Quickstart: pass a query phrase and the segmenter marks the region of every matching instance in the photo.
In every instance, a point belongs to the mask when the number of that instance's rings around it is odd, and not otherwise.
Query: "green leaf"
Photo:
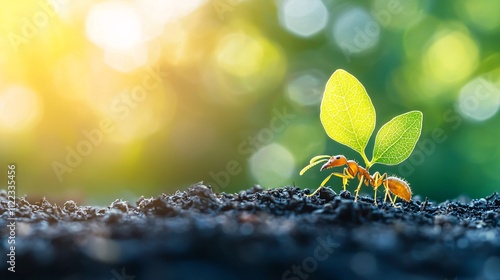
[[[383,126],[381,127],[376,136],[373,157],[371,164],[378,163],[389,165],[395,165],[400,163],[409,157],[415,146],[419,138],[421,133],[423,114],[419,111],[411,111],[395,117]]]
[[[367,162],[364,150],[374,130],[376,118],[375,109],[363,85],[353,76],[344,70],[340,69],[333,73],[326,85],[324,95],[321,104],[320,116],[321,122],[328,136],[334,140],[353,149],[361,154]]]

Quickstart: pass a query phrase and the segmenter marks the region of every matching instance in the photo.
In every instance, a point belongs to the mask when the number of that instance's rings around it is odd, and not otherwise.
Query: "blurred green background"
[[[411,157],[398,167],[375,166],[370,170],[403,176],[410,182],[415,194],[440,201],[464,194],[473,197],[486,196],[498,189],[500,164],[500,119],[496,113],[500,104],[500,0],[460,1],[414,1],[392,0],[360,1],[294,0],[178,0],[88,1],[42,0],[38,1],[1,1],[0,7],[0,152],[6,187],[8,162],[17,164],[17,194],[35,198],[44,196],[57,201],[73,199],[82,203],[107,204],[115,198],[131,199],[184,189],[200,180],[211,184],[217,191],[234,192],[259,184],[267,188],[291,185],[314,188],[329,174],[316,168],[300,177],[297,172],[316,154],[343,154],[362,163],[358,154],[328,138],[319,121],[319,105],[326,81],[336,69],[343,68],[358,78],[367,89],[377,111],[377,129],[394,116],[414,109],[424,112],[424,124],[419,144]],[[337,192],[341,189],[341,179],[335,178],[329,182]],[[370,158],[373,138],[366,150]]]

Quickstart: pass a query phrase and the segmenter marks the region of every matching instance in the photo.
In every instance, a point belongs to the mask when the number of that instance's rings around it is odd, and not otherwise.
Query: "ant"
[[[326,155],[321,155],[311,158],[310,164],[302,169],[299,174],[302,175],[308,170],[319,163],[326,162],[320,169],[320,171],[331,168],[347,165],[343,170],[343,173],[334,172],[327,176],[316,190],[307,196],[313,196],[322,188],[333,175],[342,178],[344,191],[346,190],[348,180],[358,177],[359,183],[355,191],[355,202],[357,201],[358,195],[363,182],[366,186],[371,185],[374,189],[374,202],[377,206],[377,190],[382,184],[385,188],[384,204],[388,197],[392,204],[395,208],[396,207],[395,203],[398,196],[399,197],[410,202],[412,193],[408,183],[402,179],[392,176],[388,176],[387,173],[381,174],[377,171],[372,177],[369,173],[368,170],[362,167],[352,160],[347,160],[345,156],[341,155],[332,156]],[[391,192],[395,198],[391,198]]]

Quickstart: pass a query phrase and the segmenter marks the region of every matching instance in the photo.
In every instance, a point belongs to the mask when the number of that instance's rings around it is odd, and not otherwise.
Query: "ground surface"
[[[15,214],[17,218],[16,251],[16,274],[8,272],[5,259],[7,250],[7,198],[5,192],[0,192],[0,212],[1,246],[0,279],[107,279],[126,280],[137,279],[413,279],[500,279],[500,195],[494,194],[486,198],[469,200],[464,198],[439,204],[421,201],[417,196],[411,203],[397,203],[401,209],[381,202],[375,207],[371,198],[364,197],[355,204],[349,192],[336,193],[325,187],[315,198],[304,197],[305,191],[293,187],[265,190],[257,186],[237,194],[214,194],[210,188],[199,184],[183,192],[151,198],[140,198],[135,204],[118,200],[105,208],[77,206],[72,200],[59,207],[45,200],[30,203],[23,198],[19,199]]]

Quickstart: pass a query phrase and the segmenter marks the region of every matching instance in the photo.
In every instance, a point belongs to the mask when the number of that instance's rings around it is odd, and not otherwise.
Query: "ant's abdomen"
[[[395,177],[388,177],[387,180],[388,185],[389,189],[393,194],[398,196],[406,201],[410,201],[411,199],[412,194],[411,189],[407,182],[399,178]]]

